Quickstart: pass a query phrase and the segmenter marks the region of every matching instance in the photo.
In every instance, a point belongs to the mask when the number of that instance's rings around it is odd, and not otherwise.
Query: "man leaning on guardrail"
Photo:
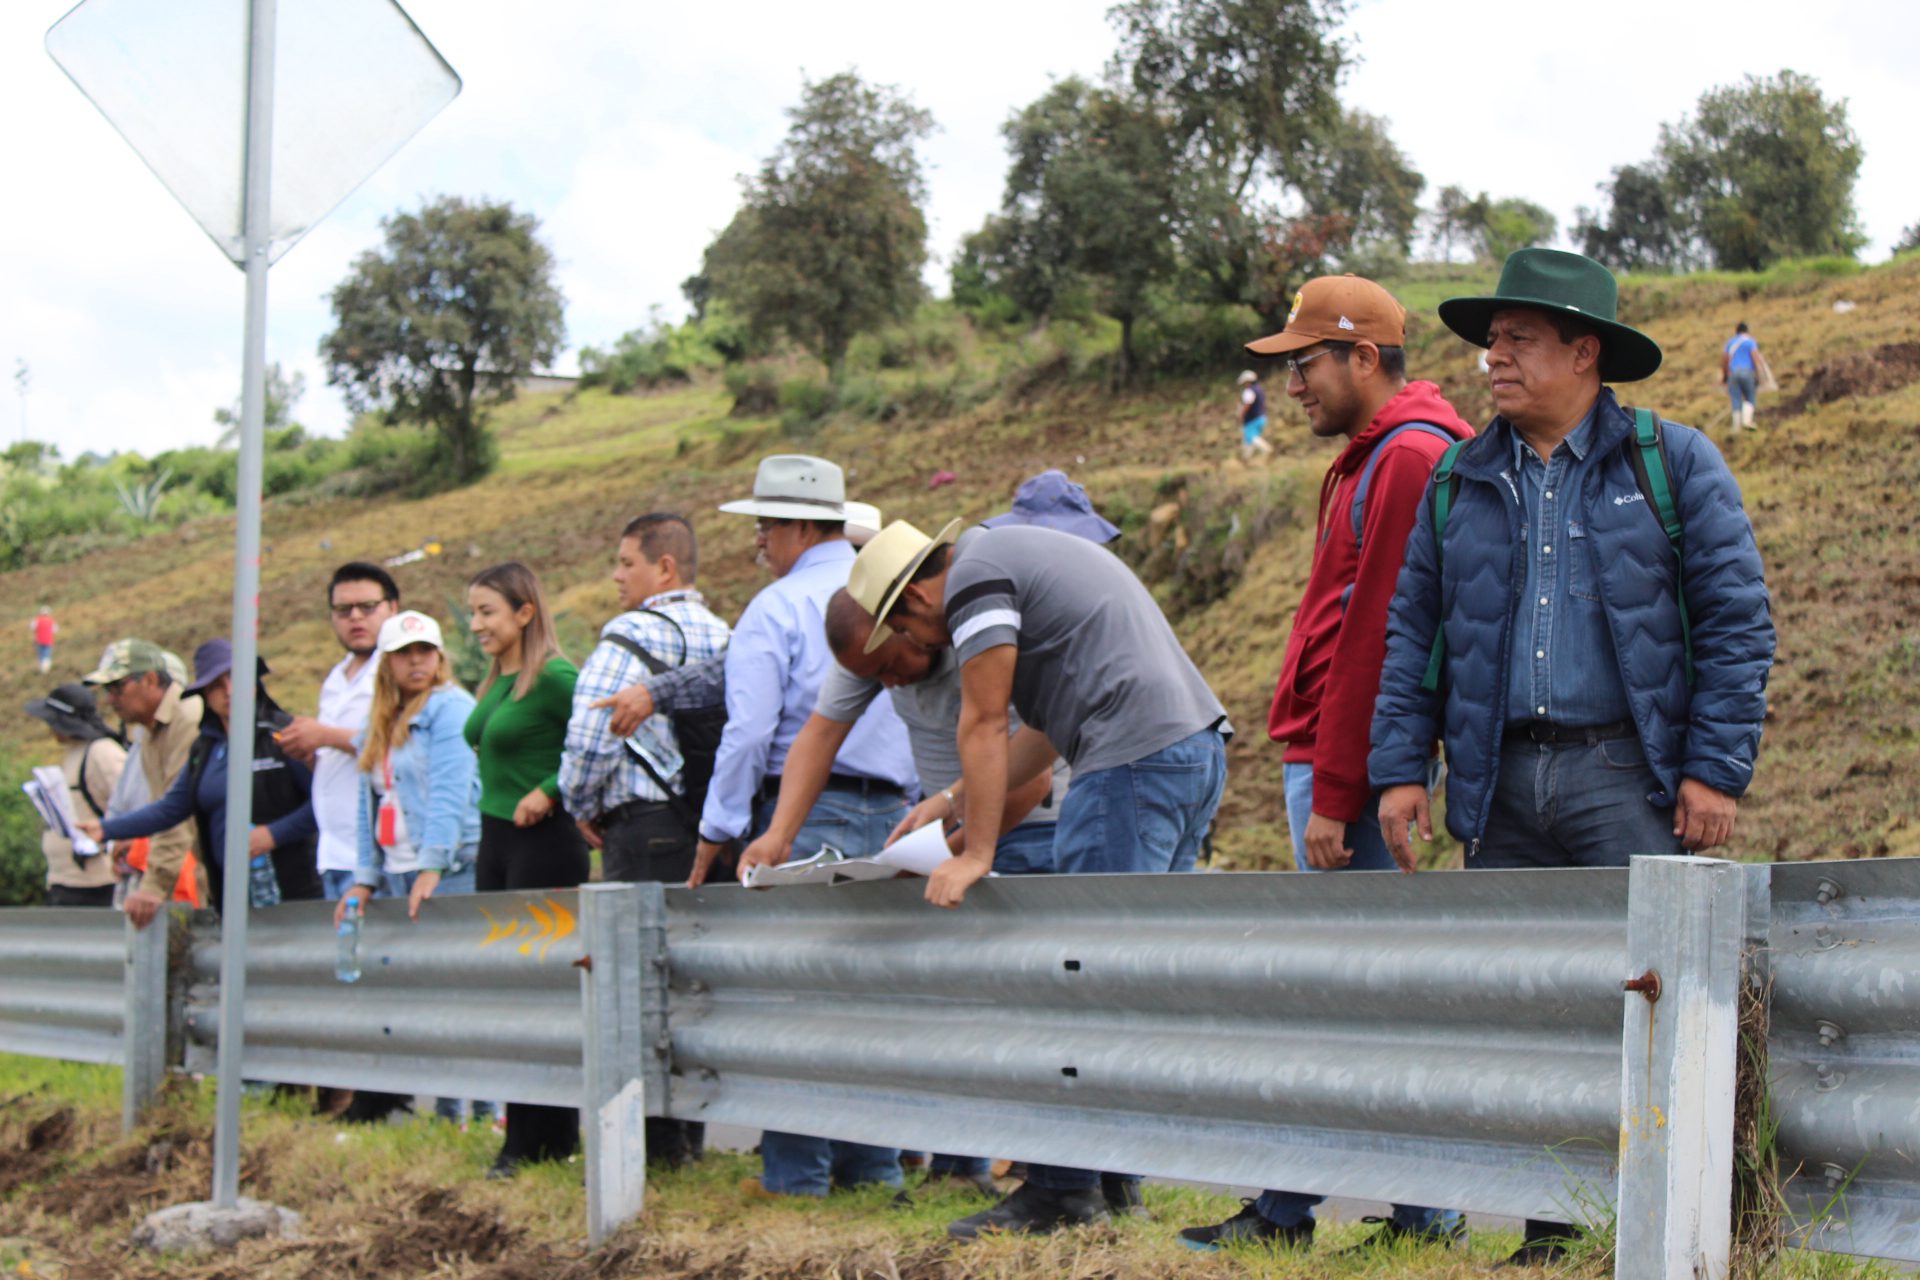
[[[1077,536],[1042,527],[981,528],[959,536],[956,520],[931,538],[904,521],[890,524],[859,553],[848,584],[849,594],[878,620],[865,647],[875,650],[898,631],[932,652],[952,647],[959,662],[962,699],[958,735],[964,793],[964,850],[929,877],[926,899],[941,907],[959,907],[968,889],[991,870],[1007,793],[1051,767],[1055,743],[1064,744],[1073,779],[1057,822],[1053,855],[1058,873],[1188,871],[1194,867],[1225,785],[1226,714],[1144,586],[1114,554]],[[948,1233],[962,1239],[998,1232],[1042,1233],[1107,1219],[1114,1192],[1095,1171],[1032,1164],[1026,1182],[994,1207],[950,1224]],[[1009,738],[1008,705],[1013,705],[1026,727]],[[1125,1204],[1137,1204],[1137,1186],[1126,1186]],[[1109,1174],[1106,1182],[1131,1184],[1131,1179]]]
[[[1412,868],[1411,827],[1431,837],[1425,780],[1435,738],[1443,738],[1448,765],[1447,822],[1472,868],[1625,866],[1631,856],[1707,850],[1727,841],[1756,760],[1775,639],[1760,558],[1737,484],[1716,449],[1699,431],[1623,407],[1603,381],[1638,381],[1657,371],[1663,355],[1653,340],[1616,320],[1617,283],[1602,265],[1577,254],[1530,248],[1508,257],[1495,295],[1443,301],[1439,317],[1461,338],[1484,348],[1496,417],[1483,433],[1444,454],[1415,524],[1389,619],[1387,656],[1372,728],[1369,770],[1387,843],[1403,866]],[[1563,1225],[1531,1220],[1517,1262],[1548,1262],[1564,1254]]]

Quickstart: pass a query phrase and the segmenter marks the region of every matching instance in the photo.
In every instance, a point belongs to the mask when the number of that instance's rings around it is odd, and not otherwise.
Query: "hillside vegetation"
[[[262,645],[283,703],[307,709],[336,650],[321,602],[328,571],[346,558],[384,559],[435,541],[444,552],[395,571],[409,603],[445,618],[472,571],[501,559],[523,559],[541,572],[576,659],[616,604],[606,575],[614,534],[631,514],[663,507],[693,514],[702,542],[700,584],[723,615],[734,616],[765,580],[751,562],[751,521],[712,510],[749,489],[756,459],[771,451],[815,451],[846,467],[851,494],[931,530],[953,515],[975,519],[1005,508],[1022,477],[1056,465],[1080,480],[1126,533],[1117,548],[1150,582],[1238,726],[1218,834],[1219,863],[1244,869],[1287,865],[1278,750],[1263,735],[1267,705],[1307,566],[1318,483],[1334,446],[1313,441],[1272,375],[1274,461],[1251,469],[1236,459],[1231,360],[1207,378],[1171,379],[1123,393],[1105,385],[1112,334],[999,336],[964,333],[852,374],[858,406],[816,423],[773,400],[761,416],[733,416],[734,395],[717,379],[624,397],[598,390],[520,399],[500,412],[501,467],[474,486],[420,500],[308,498],[267,504],[262,573]],[[1791,263],[1765,274],[1632,280],[1624,291],[1622,317],[1647,328],[1667,350],[1662,373],[1624,396],[1711,431],[1742,483],[1764,555],[1781,639],[1762,758],[1732,849],[1746,859],[1920,855],[1920,830],[1906,802],[1920,782],[1920,630],[1920,539],[1914,527],[1920,480],[1920,255],[1878,268]],[[68,561],[0,574],[5,625],[16,638],[0,686],[12,708],[42,690],[23,631],[37,601],[50,602],[63,627],[56,676],[72,679],[116,636],[142,634],[184,654],[228,625],[232,521],[221,516]],[[1431,310],[1441,296],[1480,289],[1492,278],[1452,267],[1395,286],[1413,311],[1410,369],[1440,383],[1471,422],[1491,413],[1473,350],[1444,331]],[[1759,430],[1730,437],[1725,399],[1715,380],[1721,341],[1745,318],[1780,375],[1782,394],[1762,399]],[[43,727],[17,713],[0,728],[0,750],[22,762],[51,758]],[[958,482],[930,491],[928,477],[944,467]],[[1457,865],[1457,852],[1441,847],[1436,865]]]

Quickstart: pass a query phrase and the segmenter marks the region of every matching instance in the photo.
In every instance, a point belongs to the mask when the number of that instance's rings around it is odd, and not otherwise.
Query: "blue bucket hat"
[[[1047,527],[1078,536],[1103,545],[1120,536],[1121,530],[1096,512],[1083,486],[1070,480],[1061,470],[1049,469],[1027,479],[1018,489],[1010,512],[984,519],[981,524],[989,528],[1016,525],[1033,525]]]
[[[193,663],[194,681],[182,690],[183,697],[201,694],[211,683],[232,670],[233,658],[231,642],[227,637],[219,637],[205,642],[196,649]],[[263,659],[257,659],[257,671],[260,676],[269,675],[269,668]]]

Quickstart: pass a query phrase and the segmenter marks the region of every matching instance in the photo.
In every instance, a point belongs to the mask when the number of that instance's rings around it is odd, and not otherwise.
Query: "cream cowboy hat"
[[[843,522],[847,517],[843,470],[825,459],[802,455],[775,455],[764,458],[758,466],[751,498],[720,505],[720,512],[770,518]]]
[[[890,638],[894,630],[883,621],[899,599],[912,576],[938,547],[954,543],[964,523],[958,519],[951,521],[932,539],[907,521],[894,521],[866,544],[856,558],[847,583],[849,595],[875,618],[875,626],[862,652],[871,653]]]

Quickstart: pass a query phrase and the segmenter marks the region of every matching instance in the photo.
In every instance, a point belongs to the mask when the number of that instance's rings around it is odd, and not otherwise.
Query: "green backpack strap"
[[[1432,474],[1433,514],[1436,566],[1444,568],[1444,534],[1458,485],[1454,470],[1457,458],[1469,440],[1460,440],[1449,446],[1439,460]],[[1428,665],[1420,686],[1426,692],[1438,692],[1445,653],[1443,624],[1437,621]]]
[[[1665,453],[1661,421],[1653,411],[1643,408],[1634,408],[1635,438],[1629,457],[1640,490],[1651,504],[1676,554],[1676,600],[1682,629],[1687,684],[1691,686],[1695,680],[1690,618],[1684,590],[1684,536]]]

